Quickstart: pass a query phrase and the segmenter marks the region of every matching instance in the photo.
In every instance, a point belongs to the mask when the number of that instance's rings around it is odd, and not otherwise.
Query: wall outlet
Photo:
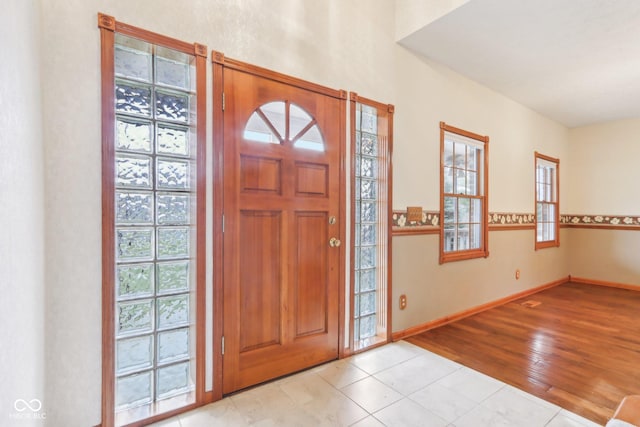
[[[400,296],[399,302],[399,306],[401,310],[404,310],[406,308],[407,304],[407,298],[404,294]]]
[[[521,270],[517,269],[516,268],[515,275],[516,280],[518,280],[520,277],[520,271]]]

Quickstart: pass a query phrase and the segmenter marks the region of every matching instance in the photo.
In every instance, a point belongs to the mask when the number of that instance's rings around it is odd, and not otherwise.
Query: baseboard
[[[570,281],[575,283],[586,284],[616,288],[636,291],[640,291],[640,285],[627,284],[614,282],[591,279],[578,277],[570,276]]]
[[[539,292],[568,282],[572,278],[568,276],[515,294],[471,308],[466,310],[431,321],[400,331],[392,333],[392,341],[396,341],[448,324],[504,304]]]

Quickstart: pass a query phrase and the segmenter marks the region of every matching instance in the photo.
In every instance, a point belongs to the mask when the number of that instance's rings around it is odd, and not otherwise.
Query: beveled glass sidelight
[[[114,175],[115,303],[113,308],[115,315],[115,413],[132,409],[142,412],[153,410],[139,407],[194,390],[194,344],[190,337],[195,336],[194,319],[196,222],[195,195],[196,158],[195,135],[195,69],[193,56],[116,33],[114,97]]]

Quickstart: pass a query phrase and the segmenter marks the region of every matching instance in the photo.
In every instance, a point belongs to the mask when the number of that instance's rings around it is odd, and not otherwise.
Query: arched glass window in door
[[[274,101],[262,105],[253,112],[246,124],[243,135],[245,140],[271,144],[280,144],[289,143],[298,148],[319,151],[325,151],[324,141],[316,121],[311,115],[298,105],[285,101]]]

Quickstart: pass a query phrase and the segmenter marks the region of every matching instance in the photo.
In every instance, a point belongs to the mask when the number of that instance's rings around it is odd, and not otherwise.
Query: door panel
[[[328,285],[326,268],[327,264],[326,256],[327,216],[324,212],[296,212],[296,233],[295,237],[296,261],[293,267],[295,271],[295,280],[296,338],[327,332],[327,324],[326,313]]]
[[[280,313],[281,291],[279,284],[281,275],[280,245],[281,217],[280,212],[240,211],[240,245],[243,249],[239,281],[241,303],[240,308],[240,351],[243,352],[258,348],[280,343],[280,326],[281,322]]]
[[[223,78],[226,104],[224,114],[224,283],[224,326],[223,392],[227,393],[337,358],[338,353],[341,248],[329,246],[330,237],[341,237],[340,167],[342,163],[341,130],[341,99],[231,68],[225,68]],[[339,220],[330,222],[332,216]]]

